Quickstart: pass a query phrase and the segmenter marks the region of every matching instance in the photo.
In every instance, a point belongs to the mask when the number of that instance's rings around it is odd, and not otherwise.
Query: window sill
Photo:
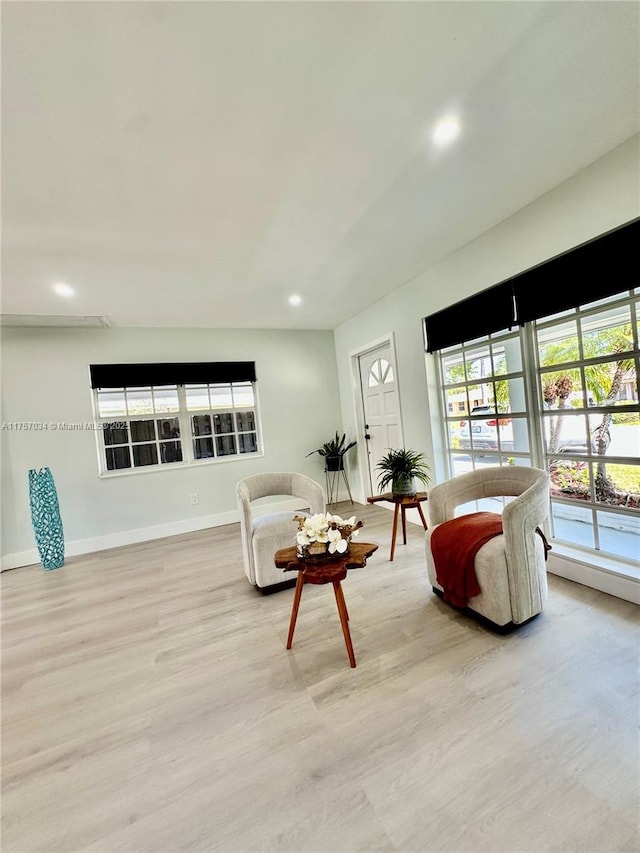
[[[640,569],[637,563],[605,556],[593,551],[587,551],[551,540],[552,550],[549,555],[548,571],[551,573],[640,605]]]
[[[257,452],[255,453],[240,454],[224,457],[219,457],[203,460],[196,460],[184,462],[167,463],[123,469],[116,471],[105,471],[98,474],[98,479],[115,479],[142,474],[165,472],[166,471],[183,471],[188,469],[232,462],[241,462],[247,459],[254,459],[264,457],[264,452]]]

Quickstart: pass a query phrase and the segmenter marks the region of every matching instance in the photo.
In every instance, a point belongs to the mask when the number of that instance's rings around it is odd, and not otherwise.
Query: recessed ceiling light
[[[449,116],[441,120],[436,126],[432,135],[433,142],[440,147],[444,147],[454,141],[460,133],[460,126],[457,118]]]
[[[53,285],[53,289],[56,294],[65,298],[71,298],[75,293],[74,289],[69,285],[65,283],[59,282],[54,284]]]
[[[299,294],[294,294],[289,297],[289,304],[293,306],[298,306],[302,303],[302,299]]]

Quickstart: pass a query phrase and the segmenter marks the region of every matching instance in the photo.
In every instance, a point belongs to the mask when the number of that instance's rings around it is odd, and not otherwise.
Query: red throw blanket
[[[431,550],[436,570],[437,581],[442,586],[444,598],[456,607],[466,607],[470,598],[481,593],[474,568],[475,556],[481,547],[492,538],[503,533],[501,514],[489,512],[476,512],[459,517],[441,524],[433,530],[431,538]],[[551,547],[542,530],[537,526],[535,531],[542,538],[545,562]]]
[[[468,599],[481,593],[474,569],[474,560],[479,549],[492,538],[503,533],[501,515],[493,512],[476,512],[459,517],[443,523],[434,529],[430,540],[431,550],[435,565],[437,582],[442,586],[444,599],[457,607],[467,607]]]

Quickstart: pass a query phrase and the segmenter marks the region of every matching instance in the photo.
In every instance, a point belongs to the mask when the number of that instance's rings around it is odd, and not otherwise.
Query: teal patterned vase
[[[57,493],[53,476],[48,466],[37,470],[32,468],[29,472],[29,492],[32,522],[37,546],[42,565],[45,570],[51,570],[64,566],[64,537]]]

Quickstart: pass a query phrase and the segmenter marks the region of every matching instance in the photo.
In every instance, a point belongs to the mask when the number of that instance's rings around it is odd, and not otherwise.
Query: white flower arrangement
[[[358,530],[363,526],[363,521],[357,521],[355,516],[345,520],[339,516],[326,513],[319,513],[311,516],[294,516],[294,521],[298,521],[298,531],[296,535],[296,541],[299,551],[306,555],[343,554],[347,552],[351,537],[357,535]]]

